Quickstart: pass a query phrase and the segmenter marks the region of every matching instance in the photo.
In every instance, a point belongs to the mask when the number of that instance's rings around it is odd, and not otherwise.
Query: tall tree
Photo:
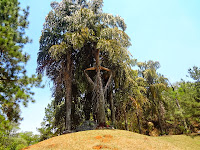
[[[102,85],[100,69],[100,60],[103,64],[104,61],[114,64],[112,66],[126,66],[124,62],[128,62],[129,58],[127,48],[130,44],[130,40],[125,32],[126,26],[122,18],[118,16],[114,17],[113,15],[102,13],[102,9],[103,1],[98,1],[94,0],[89,2],[83,1],[63,1],[60,3],[52,3],[53,10],[49,14],[46,20],[42,36],[40,41],[41,45],[38,57],[38,69],[41,73],[46,69],[47,74],[54,82],[56,87],[59,84],[63,84],[65,88],[66,120],[66,130],[70,130],[71,103],[72,99],[71,94],[72,89],[71,87],[73,83],[69,82],[81,81],[75,77],[83,78],[79,69],[82,68],[82,73],[87,67],[93,67],[94,63],[93,59],[96,60],[96,65],[98,77],[97,81],[101,90],[100,98],[97,104],[101,104],[97,108],[99,111],[97,117],[99,123],[105,123],[105,103],[104,95],[108,85],[103,89]],[[67,66],[72,68],[68,69],[67,70]],[[83,59],[83,63],[79,61]],[[89,63],[89,66],[85,65]]]
[[[29,24],[27,20],[29,7],[22,10],[19,6],[19,2],[16,0],[11,0],[9,1],[5,0],[1,0],[0,3],[0,106],[1,112],[0,110],[1,115],[4,113],[9,120],[17,122],[20,118],[19,111],[20,113],[19,103],[22,102],[26,107],[29,100],[34,101],[31,96],[34,94],[31,90],[31,87],[35,86],[39,87],[41,80],[41,76],[36,77],[34,74],[32,77],[27,77],[26,72],[25,66],[29,58],[29,54],[23,53],[22,49],[24,45],[30,41],[25,34],[25,29],[28,28],[28,24]]]
[[[161,133],[162,134],[164,133],[163,120],[164,122],[165,109],[162,94],[162,92],[166,90],[168,85],[167,80],[164,76],[161,75],[156,72],[157,70],[160,66],[159,62],[149,61],[148,62],[140,63],[138,63],[138,67],[140,68],[139,72],[141,77],[142,76],[145,79],[147,91],[147,97],[149,100],[150,108],[148,112],[147,110],[147,114],[149,115],[149,120],[150,118],[152,122],[155,119],[158,123]],[[151,113],[151,117],[149,114]],[[148,119],[148,117],[145,118]]]
[[[194,84],[195,86],[196,91],[195,98],[197,102],[200,102],[200,68],[196,66],[193,66],[193,68],[188,69],[188,72],[190,76],[195,82]]]
[[[30,56],[26,53],[23,52],[23,47],[26,43],[30,42],[29,38],[25,35],[25,31],[28,27],[29,22],[27,21],[29,6],[25,9],[21,9],[18,0],[1,0],[0,3],[0,123],[0,128],[1,132],[0,137],[0,150],[3,146],[3,149],[11,149],[11,144],[14,144],[11,136],[13,135],[12,131],[19,125],[18,122],[22,119],[20,116],[20,102],[26,107],[29,101],[35,102],[31,95],[35,94],[31,91],[32,86],[38,87],[42,87],[40,86],[41,80],[41,76],[36,77],[34,74],[30,77],[27,76],[25,67],[28,60]]]
[[[68,40],[65,35],[69,32],[74,32],[71,25],[71,21],[65,20],[74,14],[77,9],[80,9],[80,7],[84,7],[85,5],[84,1],[67,1],[65,0],[59,3],[53,1],[51,4],[53,10],[49,12],[45,22],[43,32],[40,41],[40,49],[38,55],[38,72],[41,73],[45,71],[48,77],[52,79],[55,87],[56,91],[61,90],[64,86],[65,107],[66,114],[65,115],[65,126],[66,130],[71,130],[71,116],[72,90],[73,72],[74,60],[72,59],[77,52],[76,51]],[[60,54],[57,53],[59,50]]]
[[[200,68],[196,66],[193,66],[193,68],[189,68],[188,71],[189,74],[191,78],[197,82],[200,82]]]
[[[197,123],[197,127],[200,122],[199,118],[200,114],[199,107],[200,109],[200,103],[197,97],[198,90],[196,86],[196,83],[182,81],[180,82],[179,83],[177,88],[176,86],[177,96],[178,101],[179,99],[180,104],[182,117],[186,123],[185,122],[184,127],[186,126],[188,128],[184,128],[183,133],[184,132],[186,131],[189,132],[187,130],[193,131],[194,133],[194,129]]]

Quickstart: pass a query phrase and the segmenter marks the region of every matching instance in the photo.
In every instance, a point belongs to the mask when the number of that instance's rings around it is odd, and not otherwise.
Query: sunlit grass
[[[192,150],[196,150],[200,149],[200,137],[198,136],[194,137],[183,135],[164,136],[160,137],[153,137],[142,135],[136,133],[120,130],[89,130],[91,131],[86,131],[68,134],[59,136],[46,140],[34,145],[27,148],[25,149],[34,150],[92,150],[96,149],[113,150],[130,150],[134,149],[139,150],[175,150],[179,150],[185,149]]]
[[[191,136],[183,135],[173,135],[169,136],[155,137],[160,139],[161,139],[161,140],[169,142],[178,147],[182,149],[193,150],[200,150],[200,135],[192,135],[194,136],[190,135]]]

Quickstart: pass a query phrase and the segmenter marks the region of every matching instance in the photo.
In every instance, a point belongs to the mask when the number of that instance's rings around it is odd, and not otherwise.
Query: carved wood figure
[[[106,120],[105,109],[105,94],[108,89],[109,86],[111,82],[112,74],[111,70],[107,68],[103,67],[100,65],[99,54],[99,50],[96,50],[95,54],[96,66],[94,67],[88,68],[84,70],[84,72],[89,83],[92,85],[93,89],[93,98],[96,98],[97,106],[96,105],[97,111],[97,120],[98,124],[105,124]],[[104,70],[109,72],[110,74],[110,75],[105,87],[103,87],[101,76],[100,70]],[[91,70],[96,70],[97,74],[94,82],[89,76],[86,71],[93,71]]]

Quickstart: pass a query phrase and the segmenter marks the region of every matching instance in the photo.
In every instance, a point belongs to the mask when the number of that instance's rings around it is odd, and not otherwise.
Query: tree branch
[[[88,70],[96,70],[96,67],[93,67],[85,69],[85,71]]]
[[[109,73],[111,73],[107,83],[104,90],[104,94],[105,94],[110,84],[112,76],[112,72]],[[106,69],[107,69],[107,68],[106,67]]]
[[[94,87],[95,85],[91,78],[90,78],[86,72],[87,68],[85,71],[84,69],[84,72],[89,83]],[[89,69],[89,68],[88,67],[88,69]]]
[[[110,72],[111,70],[107,68],[100,66],[100,69],[103,70]]]
[[[18,81],[16,80],[6,79],[1,77],[0,76],[0,80],[3,81]]]

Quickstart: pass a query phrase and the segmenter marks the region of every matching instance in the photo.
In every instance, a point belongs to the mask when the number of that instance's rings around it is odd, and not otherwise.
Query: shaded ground
[[[112,150],[130,150],[134,149],[139,150],[175,150],[180,150],[185,149],[190,150],[196,150],[200,149],[200,136],[194,136],[176,135],[172,136],[154,137],[147,136],[127,131],[119,130],[91,130],[89,131],[84,131],[75,133],[67,134],[55,137],[52,138],[31,146],[24,149],[22,150],[93,150],[97,149]]]

